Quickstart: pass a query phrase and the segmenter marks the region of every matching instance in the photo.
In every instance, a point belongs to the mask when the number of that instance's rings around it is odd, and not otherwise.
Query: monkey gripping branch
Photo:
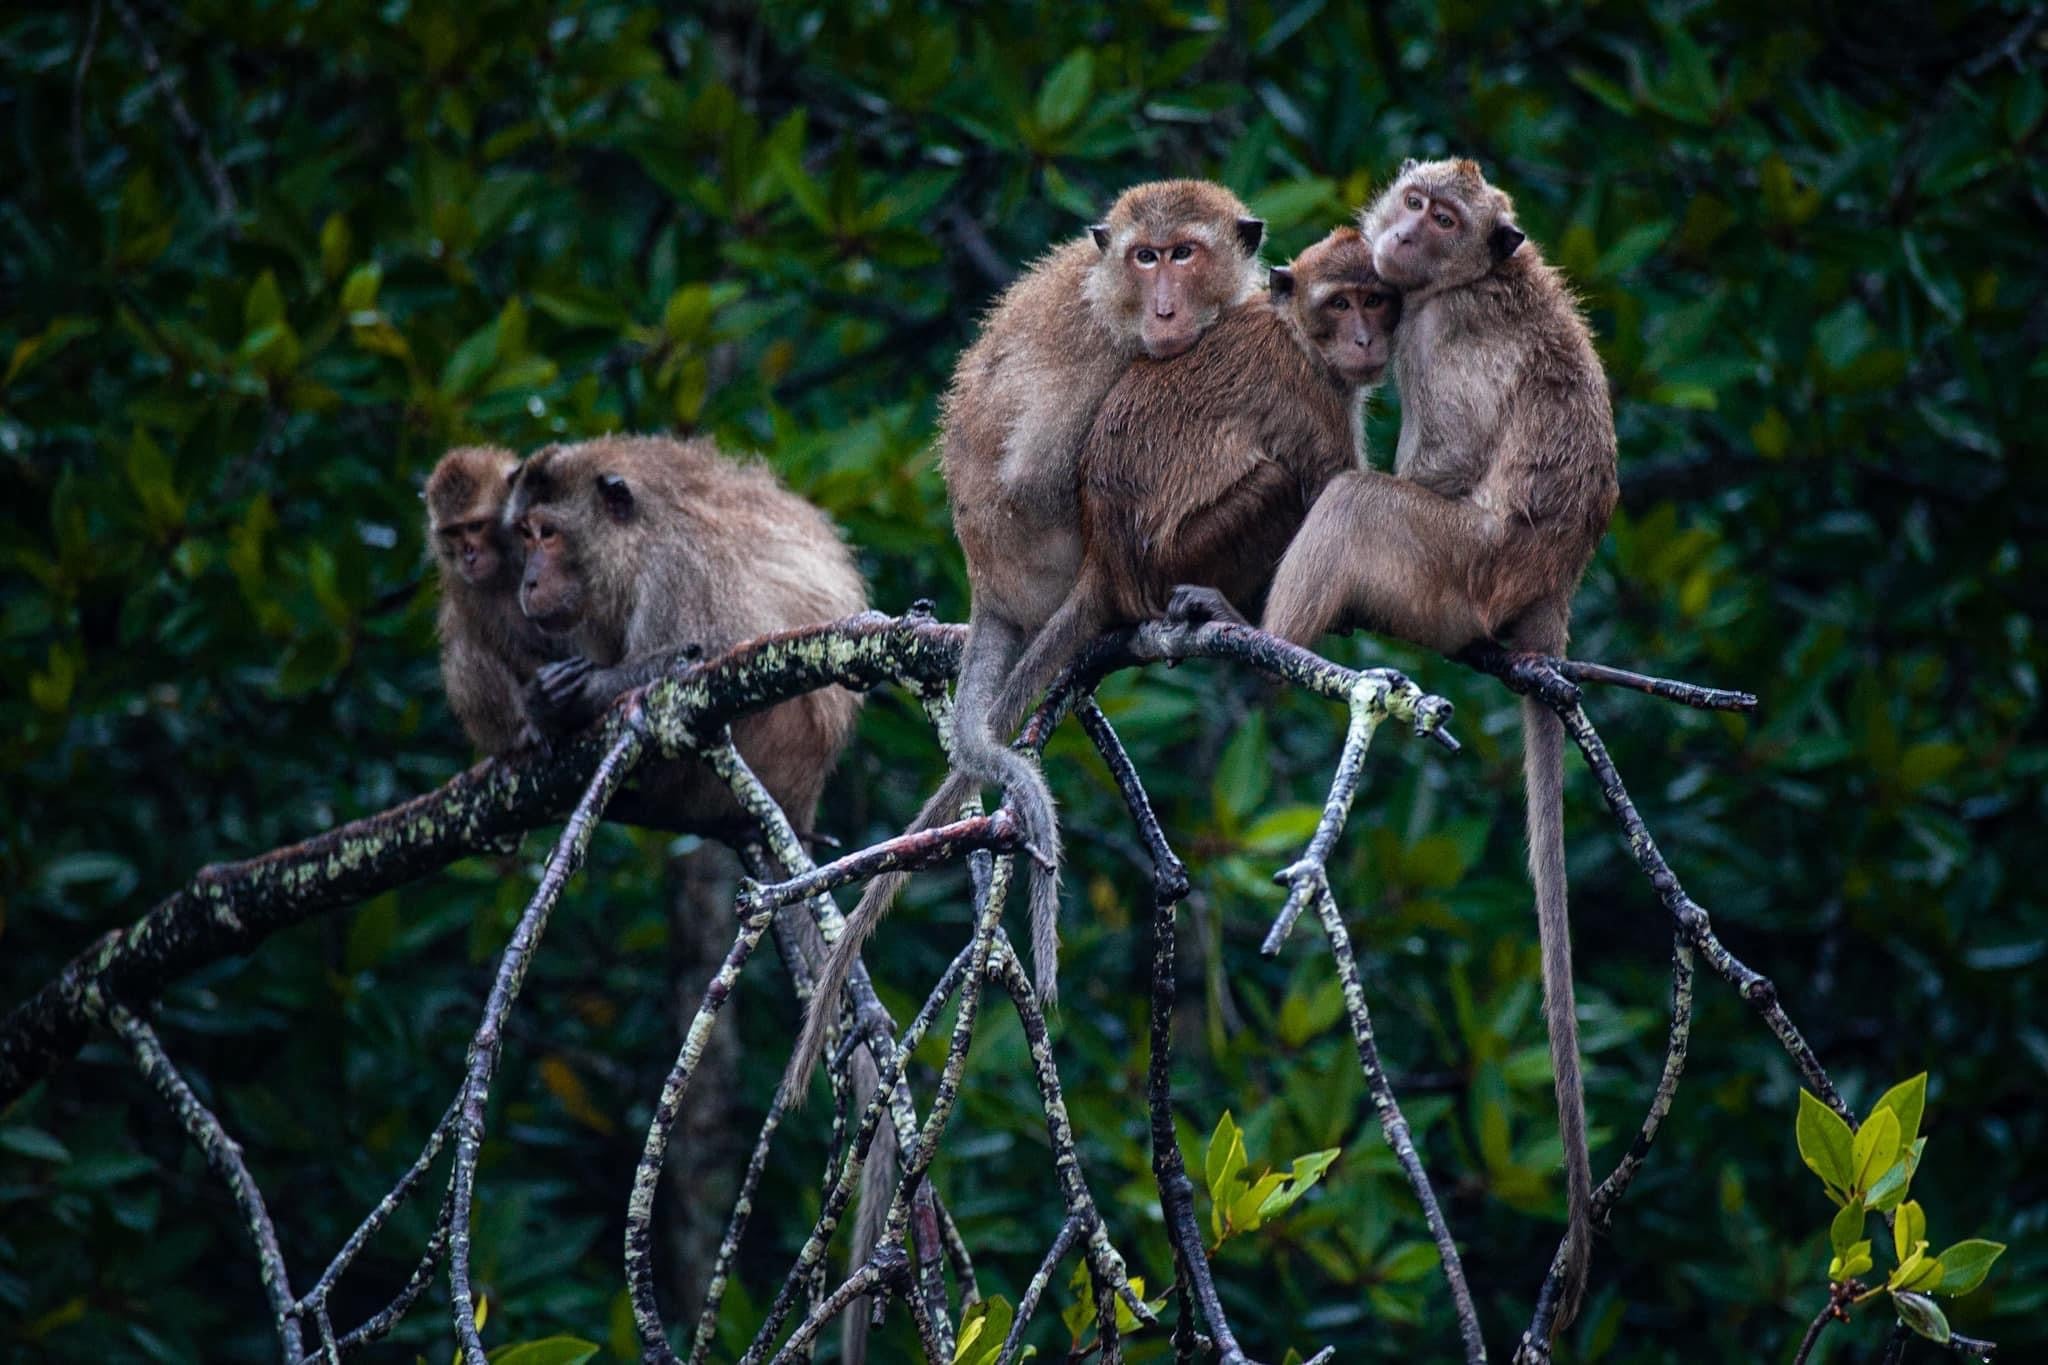
[[[1305,912],[1322,927],[1365,1079],[1387,1140],[1415,1194],[1437,1249],[1467,1362],[1488,1357],[1457,1246],[1378,1054],[1369,1008],[1327,866],[1364,775],[1368,746],[1389,718],[1453,751],[1448,704],[1388,669],[1351,670],[1244,625],[1155,623],[1104,637],[1059,677],[1018,743],[1033,754],[1070,711],[1106,760],[1153,865],[1150,1110],[1154,1170],[1175,1261],[1171,1328],[1136,1294],[1083,1173],[1043,1010],[1001,923],[1021,832],[1006,810],[967,809],[949,825],[885,841],[818,867],[729,739],[732,720],[820,687],[901,684],[918,695],[943,740],[951,738],[948,692],[965,631],[918,611],[897,619],[873,613],[751,642],[634,692],[590,731],[552,751],[484,762],[431,793],[303,842],[238,863],[208,867],[132,925],[106,934],[0,1023],[0,1107],[69,1060],[96,1026],[112,1030],[229,1190],[251,1236],[282,1360],[337,1362],[389,1332],[446,1267],[453,1328],[469,1365],[485,1362],[471,1272],[471,1216],[489,1092],[507,1023],[547,925],[609,804],[641,758],[697,753],[728,783],[755,825],[740,851],[755,876],[738,894],[736,938],[683,1034],[629,1189],[624,1271],[646,1359],[707,1361],[737,1249],[790,1094],[778,1089],[746,1169],[686,1355],[676,1352],[656,1302],[652,1264],[653,1203],[675,1118],[711,1030],[751,956],[788,906],[811,916],[829,942],[844,926],[828,892],[889,871],[967,860],[973,876],[974,928],[907,1027],[899,1031],[860,972],[850,981],[828,1067],[837,1105],[821,1211],[741,1362],[806,1361],[819,1332],[857,1298],[904,1299],[928,1362],[952,1362],[981,1297],[970,1249],[928,1180],[955,1106],[987,983],[1000,985],[1026,1036],[1065,1217],[999,1343],[975,1340],[972,1360],[1010,1363],[1059,1262],[1078,1251],[1086,1270],[1103,1361],[1123,1360],[1119,1304],[1143,1330],[1170,1331],[1176,1361],[1250,1362],[1221,1309],[1174,1130],[1170,1065],[1178,908],[1189,882],[1128,755],[1091,694],[1105,675],[1125,667],[1195,658],[1225,659],[1347,705],[1348,721],[1322,817],[1301,857],[1275,876],[1289,891],[1263,947],[1274,955]],[[356,903],[563,816],[568,816],[501,958],[450,1105],[415,1159],[304,1291],[295,1291],[266,1202],[236,1143],[179,1074],[146,1013],[172,982],[312,916]],[[1581,702],[1584,685],[1622,686],[1695,708],[1749,710],[1755,698],[1581,662],[1476,649],[1462,661],[1556,711],[1591,768],[1621,835],[1672,925],[1671,1019],[1664,1063],[1635,1138],[1594,1196],[1595,1217],[1606,1224],[1646,1159],[1673,1101],[1689,1047],[1697,960],[1745,999],[1781,1044],[1813,1094],[1853,1131],[1857,1123],[1770,984],[1727,950],[1657,848]],[[342,1330],[327,1309],[336,1283],[449,1146],[454,1150],[438,1216],[413,1272],[384,1309]],[[825,1254],[883,1122],[899,1140],[903,1167],[878,1245],[837,1287],[827,1284]],[[1561,1244],[1537,1290],[1514,1360],[1547,1362],[1566,1248]],[[944,1063],[920,1117],[904,1063],[953,1000],[959,1002]],[[849,1113],[848,1057],[865,1042],[883,1074],[863,1113]],[[1990,1357],[1995,1344],[1952,1335],[1956,1353]]]

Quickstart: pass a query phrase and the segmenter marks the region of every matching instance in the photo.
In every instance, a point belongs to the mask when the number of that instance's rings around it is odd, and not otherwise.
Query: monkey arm
[[[525,710],[541,733],[560,736],[584,728],[624,693],[645,685],[703,657],[707,647],[694,643],[674,649],[649,654],[602,668],[578,654],[543,666],[526,686],[524,696]]]
[[[1358,470],[1341,474],[1325,488],[1279,565],[1263,621],[1265,630],[1306,646],[1331,629],[1364,626],[1448,654],[1491,634],[1499,624],[1487,601],[1494,559],[1508,535],[1503,519],[1469,502],[1440,496],[1410,481],[1374,471]]]
[[[477,749],[492,755],[506,753],[530,739],[519,686],[505,660],[464,636],[445,641],[442,653],[443,680],[450,708]]]

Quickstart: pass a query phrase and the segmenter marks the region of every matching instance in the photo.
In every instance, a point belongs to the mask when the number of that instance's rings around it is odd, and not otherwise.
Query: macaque
[[[1271,274],[1269,293],[1228,308],[1189,355],[1172,361],[1137,358],[1102,402],[1081,448],[1078,472],[1083,551],[1073,586],[981,709],[984,724],[1005,737],[1021,722],[1031,701],[1103,629],[1158,616],[1175,584],[1205,584],[1255,607],[1285,549],[1325,483],[1359,462],[1364,392],[1378,382],[1391,355],[1389,336],[1400,314],[1400,300],[1374,275],[1371,253],[1356,230],[1344,227]],[[1050,994],[1058,954],[1053,908],[1034,902],[1031,915],[1034,962],[1040,992]],[[840,978],[880,916],[864,898],[832,956],[826,981]],[[954,809],[980,782],[978,774],[956,768],[927,809]],[[822,1045],[823,1020],[814,1013],[796,1056]],[[1020,781],[1044,783],[1035,766]],[[1050,805],[1044,793],[1020,801]]]
[[[572,650],[572,656],[539,672],[528,689],[527,704],[543,732],[557,734],[586,725],[622,694],[665,675],[684,659],[715,655],[746,639],[854,615],[867,608],[863,581],[842,538],[818,508],[783,487],[763,464],[731,460],[708,440],[615,436],[538,450],[518,471],[505,517],[526,548],[517,600],[529,621]],[[800,834],[810,833],[823,785],[855,720],[859,698],[835,685],[738,719],[732,727],[735,745]],[[683,823],[722,825],[740,819],[739,806],[721,780],[695,758],[656,765],[643,791]],[[853,1253],[864,1261],[886,1218],[897,1172],[895,1132],[886,1122],[878,1131],[864,1178]],[[806,908],[793,905],[781,917],[815,980],[826,971],[827,948]],[[852,1058],[855,1104],[864,1109],[879,1080],[873,1057],[862,1047]],[[815,993],[812,1017],[836,1021],[845,975]],[[848,1315],[848,1359],[864,1351],[864,1304]],[[793,1078],[795,1094],[808,1087],[809,1069]]]
[[[1449,655],[1486,640],[1517,651],[1560,656],[1565,650],[1571,599],[1617,503],[1616,439],[1605,375],[1573,293],[1516,224],[1512,202],[1468,160],[1405,163],[1393,184],[1360,216],[1379,276],[1402,291],[1407,315],[1395,341],[1395,369],[1403,413],[1393,476],[1367,469],[1341,475],[1323,492],[1278,569],[1264,615],[1264,629],[1306,646],[1332,628],[1368,627]],[[1545,1001],[1565,1161],[1569,1232],[1556,1330],[1569,1325],[1582,1303],[1590,1255],[1591,1177],[1574,1005],[1561,808],[1564,731],[1558,717],[1538,699],[1523,699],[1529,859],[1540,933]]]
[[[487,754],[502,754],[537,738],[523,705],[522,690],[542,665],[562,657],[564,651],[525,617],[517,602],[523,554],[501,520],[518,461],[514,452],[499,447],[469,446],[450,450],[436,465],[424,488],[430,544],[439,570],[440,598],[438,625],[444,686],[450,706],[476,748]]]
[[[842,539],[820,511],[783,487],[763,464],[734,462],[705,440],[615,436],[538,450],[517,471],[505,517],[526,549],[518,605],[537,628],[566,647],[569,657],[538,672],[525,696],[540,730],[553,736],[585,726],[623,693],[667,674],[681,658],[717,655],[738,642],[780,630],[832,621],[866,609],[863,582]],[[854,721],[859,699],[843,688],[831,686],[741,719],[732,727],[739,750],[800,832],[809,833],[824,782]],[[655,785],[679,813],[713,823],[738,816],[738,807],[717,777],[696,760],[684,760],[682,771]]]
[[[1035,861],[1031,898],[1034,916],[1050,917],[1057,907],[1059,838],[1050,795],[1033,762],[1013,752],[988,724],[989,706],[1006,676],[1073,587],[1081,561],[1081,527],[1076,485],[1080,446],[1101,400],[1136,356],[1166,361],[1188,352],[1227,308],[1258,293],[1264,225],[1228,190],[1207,181],[1175,180],[1134,185],[1117,199],[1102,222],[1043,256],[997,301],[958,363],[943,407],[940,446],[954,528],[966,560],[972,596],[969,627],[955,693],[953,763],[973,783],[952,782],[918,814],[909,831],[932,828],[952,818],[963,796],[986,782],[1002,786]],[[851,920],[871,926],[886,912],[907,874],[884,874],[870,882]]]

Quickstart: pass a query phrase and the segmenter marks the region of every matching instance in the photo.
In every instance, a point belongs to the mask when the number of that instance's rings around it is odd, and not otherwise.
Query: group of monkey
[[[1370,628],[1451,656],[1482,642],[1550,656],[1564,652],[1571,598],[1617,502],[1616,443],[1606,380],[1574,294],[1517,225],[1511,199],[1464,159],[1406,163],[1372,204],[1282,268],[1259,266],[1264,227],[1228,189],[1197,180],[1151,182],[1124,191],[1100,224],[1042,257],[997,300],[957,364],[942,410],[940,457],[973,600],[955,696],[952,771],[911,828],[945,824],[986,784],[1000,785],[1034,863],[1029,917],[1038,985],[1049,998],[1056,988],[1058,829],[1043,773],[1007,742],[1043,688],[1102,630],[1163,616],[1241,621],[1262,607],[1262,628],[1304,646],[1332,629]],[[708,442],[611,436],[517,456],[486,446],[450,451],[426,485],[430,534],[442,572],[443,673],[451,705],[478,746],[493,754],[586,724],[621,694],[692,658],[771,631],[843,618],[866,606],[862,579],[833,526],[762,467],[730,460]],[[1542,702],[1523,702],[1528,833],[1566,1178],[1569,1227],[1558,1326],[1577,1312],[1590,1255],[1590,1179],[1572,983],[1561,824],[1563,727]],[[800,831],[807,831],[858,702],[837,687],[787,702],[735,726],[735,742]],[[871,881],[834,949],[812,942],[818,991],[791,1064],[796,1094],[816,1064],[852,965],[901,886],[898,873]],[[651,778],[662,801],[704,822],[738,812],[708,769],[684,762]],[[1392,474],[1370,468],[1364,453],[1364,399],[1393,366],[1403,414]]]

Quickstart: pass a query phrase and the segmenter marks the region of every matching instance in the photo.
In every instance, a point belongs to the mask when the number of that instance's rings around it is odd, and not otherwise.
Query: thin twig
[[[257,1252],[262,1279],[286,1365],[296,1365],[304,1351],[296,1304],[276,1231],[260,1189],[242,1157],[241,1147],[228,1133],[215,1114],[201,1102],[175,1068],[152,1027],[120,1004],[108,1005],[106,1020],[128,1045],[141,1074],[176,1115],[190,1140],[199,1148],[209,1166],[227,1184]]]
[[[502,955],[481,1022],[471,1042],[465,1076],[458,1098],[457,1146],[450,1186],[453,1198],[449,1264],[451,1309],[458,1345],[468,1365],[489,1365],[476,1322],[474,1296],[470,1280],[471,1218],[477,1164],[481,1154],[489,1086],[501,1049],[503,1025],[522,987],[550,915],[570,879],[582,863],[604,807],[647,747],[646,731],[634,715],[612,745],[554,846],[539,882]]]
[[[134,44],[156,92],[166,105],[179,132],[190,148],[214,197],[217,215],[232,235],[236,230],[239,209],[231,184],[212,152],[206,137],[182,99],[160,60],[157,50],[146,34],[132,8],[121,0],[115,0],[114,7]]]

